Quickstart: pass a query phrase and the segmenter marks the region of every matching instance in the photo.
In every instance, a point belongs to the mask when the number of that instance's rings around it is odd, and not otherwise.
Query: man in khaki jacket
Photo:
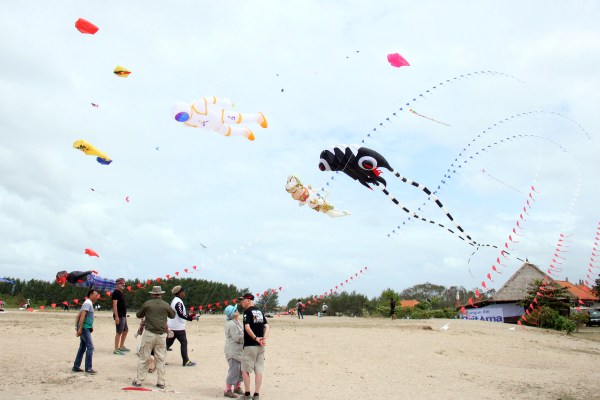
[[[170,305],[161,299],[161,295],[165,293],[160,286],[154,286],[150,292],[152,298],[143,304],[141,308],[135,313],[138,318],[145,318],[145,328],[142,336],[141,347],[138,354],[137,377],[132,384],[135,387],[141,387],[143,382],[146,377],[150,363],[150,357],[153,350],[154,352],[157,374],[157,381],[156,388],[165,389],[165,372],[164,372],[166,353],[167,319],[175,317],[175,312]]]

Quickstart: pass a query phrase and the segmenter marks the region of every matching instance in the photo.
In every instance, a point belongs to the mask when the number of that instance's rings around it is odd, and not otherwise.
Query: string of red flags
[[[542,309],[537,298],[548,297],[546,298],[553,297],[554,288],[548,288],[552,281],[551,275],[554,276],[554,271],[557,267],[553,264],[558,254],[567,253],[569,247],[567,238],[571,235],[566,235],[560,232],[554,254],[554,258],[546,272],[538,291],[532,301],[527,307],[525,312],[517,322],[518,325],[523,326],[522,321],[523,321],[530,325],[535,325],[539,320],[538,312]],[[559,256],[564,260],[566,257]]]
[[[532,185],[525,199],[525,203],[513,227],[508,235],[507,239],[500,250],[500,255],[496,258],[496,262],[490,267],[490,271],[486,275],[487,281],[494,283],[496,281],[491,277],[495,274],[503,274],[499,270],[499,266],[506,268],[508,267],[503,262],[504,259],[508,259],[509,254],[514,251],[514,245],[518,244],[517,237],[523,235],[519,232],[523,230],[526,219],[524,215],[528,215],[527,210],[531,209],[532,205],[535,201],[533,194],[538,193],[534,186]],[[483,297],[483,294],[489,290],[485,279],[481,281],[480,287],[475,289],[474,297],[472,296],[467,300],[467,304],[475,308],[478,307],[474,304]],[[463,315],[467,314],[465,306],[462,306],[460,310]]]

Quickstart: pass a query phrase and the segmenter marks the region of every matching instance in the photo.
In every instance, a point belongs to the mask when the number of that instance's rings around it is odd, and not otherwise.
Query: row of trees
[[[33,279],[28,281],[24,281],[17,278],[10,278],[15,284],[0,283],[0,296],[8,306],[18,306],[25,303],[29,300],[29,305],[34,308],[41,306],[49,307],[53,303],[60,307],[65,300],[72,306],[76,304],[73,299],[78,299],[80,305],[82,299],[87,295],[87,288],[81,288],[68,284],[62,287],[53,282]],[[230,302],[249,290],[245,288],[238,288],[234,285],[192,278],[185,278],[181,279],[170,279],[159,284],[165,292],[163,298],[167,300],[171,298],[171,289],[179,284],[186,289],[186,298],[185,302],[188,307],[202,305],[206,308],[209,303],[213,309],[223,309],[225,299]],[[151,297],[148,293],[152,286],[146,286],[146,282],[136,280],[127,280],[124,292],[128,308],[135,310]],[[101,298],[97,303],[103,309],[110,309],[112,305],[110,297],[105,293],[101,293]],[[266,299],[270,297],[267,307],[277,308],[278,297],[276,293],[265,297],[262,304],[266,303]],[[216,302],[220,303],[217,307]]]
[[[301,301],[305,305],[304,314],[315,314],[322,311],[322,305],[327,303],[329,315],[363,316],[389,316],[390,300],[393,296],[397,303],[395,314],[397,318],[452,318],[456,316],[456,304],[466,304],[468,298],[475,296],[474,290],[468,290],[461,286],[444,286],[427,283],[412,286],[399,292],[387,288],[378,296],[371,298],[356,292],[336,292],[324,298],[313,295],[292,299],[284,307],[280,307],[278,291],[269,290],[267,295],[257,297],[256,306],[268,312],[295,309],[297,301]],[[67,284],[64,288],[54,283],[35,279],[27,281],[13,278],[14,284],[0,283],[0,297],[10,306],[17,306],[24,303],[29,299],[31,307],[50,306],[53,302],[60,306],[64,300],[74,305],[73,299],[83,299],[88,291],[84,288],[80,288]],[[202,304],[206,310],[209,303],[211,309],[218,311],[225,307],[224,300],[230,301],[247,292],[249,288],[239,288],[234,285],[198,279],[184,278],[160,282],[165,293],[164,299],[171,298],[170,291],[176,284],[186,287],[186,305],[196,307]],[[537,295],[542,282],[533,282],[528,291],[529,295],[521,302],[524,307],[528,307],[536,296],[541,308],[529,312],[535,313],[531,319],[532,323],[542,327],[550,328],[565,327],[570,329],[571,325],[567,322],[569,305],[565,289],[559,286],[548,285],[542,297]],[[129,309],[138,309],[149,297],[147,283],[137,280],[130,280],[125,283],[132,289],[124,291]],[[414,307],[401,307],[399,303],[401,299],[418,300],[420,303]],[[104,310],[111,307],[110,297],[103,293],[99,303]],[[600,277],[593,289],[600,293]],[[484,296],[489,297],[495,293],[492,289]],[[143,288],[138,288],[139,283]]]

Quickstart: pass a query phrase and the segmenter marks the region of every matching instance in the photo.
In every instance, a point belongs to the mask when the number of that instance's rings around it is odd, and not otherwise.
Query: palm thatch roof
[[[536,266],[533,264],[525,262],[492,297],[492,301],[519,301],[527,297],[528,293],[527,291],[530,284],[535,280],[543,280],[547,275]]]

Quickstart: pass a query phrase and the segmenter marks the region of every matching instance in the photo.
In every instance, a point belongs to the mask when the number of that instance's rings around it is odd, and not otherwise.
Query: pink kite
[[[403,57],[399,54],[398,53],[394,53],[392,54],[388,54],[387,57],[388,62],[393,66],[398,68],[404,66],[410,66],[409,62]]]
[[[99,254],[93,250],[88,248],[85,249],[85,254],[86,254],[91,257],[92,256],[99,257]]]
[[[84,19],[80,18],[75,22],[75,26],[81,33],[86,34],[95,34],[99,29],[99,28],[90,22]]]

